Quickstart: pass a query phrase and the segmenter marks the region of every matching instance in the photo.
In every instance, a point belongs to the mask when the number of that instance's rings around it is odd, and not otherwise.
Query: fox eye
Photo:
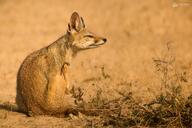
[[[90,35],[86,35],[83,37],[87,37],[92,38],[94,36]]]

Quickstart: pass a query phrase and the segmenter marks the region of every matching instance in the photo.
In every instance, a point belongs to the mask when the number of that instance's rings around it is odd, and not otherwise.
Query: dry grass
[[[161,84],[161,90],[160,94],[155,97],[152,101],[144,104],[141,103],[133,97],[132,92],[126,91],[122,92],[116,91],[120,96],[118,99],[109,100],[103,96],[103,90],[98,87],[96,95],[88,102],[84,101],[83,96],[83,92],[80,87],[77,89],[73,88],[71,92],[76,99],[76,102],[79,107],[79,110],[83,113],[90,116],[97,116],[97,118],[94,117],[90,118],[86,118],[88,128],[89,127],[113,127],[111,126],[120,127],[182,127],[192,127],[192,95],[186,98],[182,93],[182,88],[187,81],[186,73],[178,70],[175,65],[175,58],[171,52],[170,43],[167,43],[167,52],[165,56],[161,58],[154,58],[153,61],[156,68],[156,71],[159,77]],[[102,69],[102,78],[110,78],[108,74],[104,70],[104,66]]]

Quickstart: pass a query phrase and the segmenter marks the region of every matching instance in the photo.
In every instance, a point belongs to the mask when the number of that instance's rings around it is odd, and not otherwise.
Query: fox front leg
[[[68,89],[69,89],[68,74],[68,67],[65,63],[62,67],[60,72],[56,73],[50,73],[48,78],[47,91],[47,95],[46,93],[47,98],[45,99],[47,99],[47,103],[50,105],[54,104],[55,100],[59,97],[64,96],[64,93],[69,92]]]
[[[66,92],[68,94],[70,89],[69,88],[70,84],[69,86],[69,75],[68,77],[69,73],[69,64],[68,63],[64,63],[61,69],[61,75],[62,75],[64,80],[66,81],[66,85],[63,86],[66,86],[65,94]]]

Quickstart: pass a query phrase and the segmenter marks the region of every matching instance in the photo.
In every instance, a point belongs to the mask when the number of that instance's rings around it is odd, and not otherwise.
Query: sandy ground
[[[0,88],[0,103],[8,102],[15,103],[16,87],[16,77],[18,69],[24,58],[30,53],[49,44],[54,41],[66,32],[67,26],[70,16],[73,11],[78,11],[83,16],[88,29],[108,39],[108,43],[100,48],[80,53],[72,62],[71,81],[72,85],[79,86],[85,86],[87,95],[95,91],[94,89],[90,87],[92,83],[86,83],[87,80],[101,77],[101,68],[104,67],[106,73],[110,76],[110,80],[102,80],[95,83],[101,85],[105,88],[109,88],[108,93],[110,96],[110,90],[114,90],[123,83],[129,82],[134,83],[130,88],[134,95],[143,101],[151,100],[149,99],[155,96],[160,90],[160,86],[159,81],[152,58],[163,57],[166,53],[166,43],[171,41],[171,50],[176,59],[176,65],[185,69],[190,77],[192,70],[192,2],[187,3],[183,0],[163,0],[159,1],[151,0],[112,0],[108,1],[100,0],[45,0],[38,1],[32,0],[0,0]],[[23,114],[0,109],[0,127],[27,127],[31,128],[36,127],[76,127],[85,125],[79,120],[69,120],[68,118],[40,117],[27,117]],[[186,84],[184,93],[188,94],[192,92],[192,82],[190,78]]]

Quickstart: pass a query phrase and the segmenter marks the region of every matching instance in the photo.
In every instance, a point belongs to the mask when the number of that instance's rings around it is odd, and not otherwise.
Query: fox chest
[[[52,94],[58,95],[63,94],[65,94],[66,91],[68,91],[69,82],[68,81],[68,66],[64,64],[60,71],[60,72],[57,73],[53,75],[49,78],[47,88],[48,88],[48,92]]]

